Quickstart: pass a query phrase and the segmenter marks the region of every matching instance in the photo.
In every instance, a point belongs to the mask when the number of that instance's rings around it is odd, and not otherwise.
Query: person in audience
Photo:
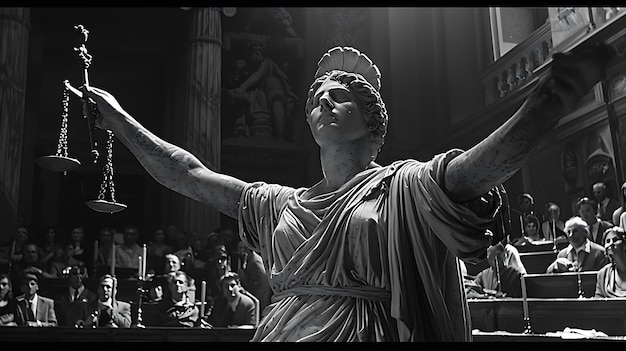
[[[545,221],[542,222],[540,229],[541,236],[546,240],[555,242],[555,247],[562,248],[568,244],[567,234],[564,231],[564,222],[560,218],[561,213],[560,206],[553,202],[547,202],[545,206]]]
[[[177,255],[171,253],[165,255],[164,273],[154,277],[149,288],[149,297],[152,302],[158,302],[162,300],[166,291],[167,291],[168,283],[177,272],[182,271],[182,267],[180,259]],[[187,294],[194,302],[196,298],[196,287],[194,278],[187,273],[187,277],[189,281],[189,287]]]
[[[597,271],[607,264],[608,260],[606,256],[604,247],[590,240],[589,224],[579,216],[575,216],[565,221],[565,231],[568,237],[569,245],[558,252],[556,260],[548,266],[546,273],[559,273],[577,271]]]
[[[103,269],[110,268],[111,262],[112,264],[111,256],[113,241],[114,230],[109,227],[103,227],[99,230],[98,237],[98,250],[94,269],[94,273],[98,273],[104,274]]]
[[[208,318],[208,323],[214,327],[254,326],[256,323],[256,308],[254,300],[242,293],[242,289],[239,279],[238,274],[233,272],[229,272],[220,278],[220,286],[221,294],[214,304]]]
[[[99,285],[96,292],[98,297],[96,301],[89,302],[87,305],[87,313],[89,317],[84,320],[80,320],[76,322],[76,327],[82,328],[93,327],[118,328],[130,328],[132,319],[131,316],[131,305],[127,302],[117,300],[117,283],[116,278],[108,274],[104,274],[99,280]]]
[[[624,225],[625,224],[626,224],[626,217],[624,217],[625,223],[623,224],[622,224],[621,220],[621,216],[625,211],[626,213],[626,182],[623,182],[620,189],[621,199],[621,206],[616,209],[613,213],[612,218],[612,223],[617,226],[618,225],[623,228],[626,228]]]
[[[190,242],[189,234],[184,231],[177,231],[174,249],[174,254],[176,254],[179,258],[183,267],[193,267],[194,255]]]
[[[97,294],[85,287],[84,282],[86,270],[83,266],[72,266],[65,278],[68,284],[68,289],[60,293],[55,300],[57,304],[66,307],[62,310],[59,310],[58,317],[59,325],[64,326],[74,326],[78,320],[86,320],[89,316],[87,312],[87,304],[97,300]]]
[[[227,273],[232,271],[228,263],[228,255],[225,246],[218,242],[211,251],[212,253],[206,266],[207,280],[207,299],[209,306],[217,300],[222,295],[220,279]]]
[[[226,225],[219,227],[215,230],[219,235],[224,246],[225,246],[227,254],[231,261],[229,264],[232,267],[238,267],[239,263],[237,261],[239,256],[238,253],[238,245],[240,241],[239,235],[237,235],[237,231],[230,226]]]
[[[19,282],[23,277],[23,272],[29,270],[45,278],[56,278],[56,275],[51,274],[44,270],[44,265],[39,258],[39,248],[33,242],[27,242],[21,250],[21,260],[17,262],[14,262],[11,274],[13,283]]]
[[[22,294],[16,297],[17,305],[17,310],[16,321],[17,325],[36,327],[56,327],[58,323],[54,306],[54,301],[52,298],[41,296],[37,293],[39,289],[38,273],[33,270],[28,269],[24,271],[20,287]]]
[[[619,201],[608,196],[608,193],[606,185],[604,182],[598,182],[592,185],[592,192],[597,204],[597,217],[604,221],[609,222],[614,225],[618,225],[618,223],[613,222],[613,212],[622,206]]]
[[[8,274],[4,273],[0,273],[0,327],[5,326],[16,326],[17,302],[13,295],[12,286],[10,278]]]
[[[529,215],[535,215],[534,208],[534,200],[533,196],[529,193],[525,193],[518,195],[517,200],[518,210],[512,207],[510,208],[511,214],[511,233],[509,234],[513,240],[523,239],[525,235],[526,231],[526,217]]]
[[[533,242],[540,241],[544,240],[540,233],[540,223],[538,217],[532,214],[530,214],[525,216],[525,228],[524,237],[528,240]]]
[[[261,256],[240,241],[238,245],[238,255],[239,257],[237,271],[242,287],[256,297],[259,301],[259,307],[261,312],[270,303],[273,292],[272,292],[263,262]]]
[[[173,248],[166,243],[166,232],[162,229],[156,229],[153,234],[153,238],[147,245],[147,252],[148,260],[146,266],[148,270],[153,270],[155,275],[160,275],[164,273],[165,260],[165,256],[168,254],[173,253]]]
[[[86,239],[84,228],[80,226],[72,228],[70,238],[72,251],[71,256],[76,260],[83,262],[90,272],[93,268],[93,248],[87,244]]]
[[[194,327],[200,325],[199,310],[195,303],[195,299],[189,295],[190,288],[194,285],[194,281],[183,271],[180,270],[168,275],[167,287],[163,298],[158,302],[157,306],[156,325],[168,327]]]
[[[489,247],[487,251],[487,259],[489,267],[478,273],[474,280],[475,283],[482,288],[483,292],[494,295],[498,297],[521,297],[521,283],[520,279],[521,275],[526,274],[526,270],[515,247],[505,242],[500,242]]]
[[[614,225],[610,222],[606,221],[597,216],[597,210],[598,206],[595,200],[588,197],[583,197],[577,201],[576,208],[580,217],[587,222],[589,229],[589,238],[595,243],[603,247],[604,245],[602,238],[603,233],[609,228]]]
[[[139,230],[137,226],[133,225],[126,225],[123,229],[123,235],[124,243],[116,247],[116,267],[123,268],[129,268],[138,269],[139,265],[139,258],[142,254],[142,247],[138,244]]]
[[[51,263],[55,255],[56,250],[59,245],[59,239],[55,227],[51,226],[46,226],[42,234],[42,240],[38,246],[40,250],[39,256],[44,266],[44,271],[49,271]]]
[[[512,244],[517,247],[520,248],[526,245],[543,242],[546,240],[540,235],[540,223],[539,218],[532,214],[528,214],[523,218],[524,224],[524,232],[522,237],[516,238],[512,240]]]
[[[24,226],[18,226],[14,234],[12,239],[7,246],[2,247],[0,253],[0,266],[6,266],[7,271],[11,274],[12,269],[16,262],[20,262],[23,257],[22,251],[23,247],[29,240],[29,234],[28,229]]]
[[[55,257],[51,263],[50,268],[48,272],[50,277],[59,278],[66,278],[72,267],[77,266],[82,268],[86,277],[89,276],[87,268],[86,263],[74,257],[74,253],[75,251],[73,245],[70,243],[65,243],[58,247],[55,253]]]
[[[620,227],[616,226],[606,230],[604,234],[605,252],[610,262],[600,269],[597,274],[596,287],[594,297],[603,298],[626,297],[626,231]]]

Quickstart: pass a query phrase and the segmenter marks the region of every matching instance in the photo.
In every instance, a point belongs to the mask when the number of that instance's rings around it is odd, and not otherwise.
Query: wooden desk
[[[254,334],[255,329],[216,328],[212,329],[192,328],[167,328],[157,327],[135,328],[93,328],[79,329],[68,327],[40,328],[23,327],[1,327],[0,332],[0,339],[3,343],[16,341],[27,342],[35,341],[40,342],[124,342],[130,341],[135,342],[249,342]]]
[[[528,304],[531,328],[533,333],[543,333],[561,331],[567,327],[585,329],[593,329],[601,331],[610,336],[626,336],[626,298],[601,299],[591,298],[578,299],[574,298],[527,298]],[[501,299],[470,299],[469,304],[473,329],[477,329],[483,332],[505,331],[513,333],[523,333],[526,326],[523,317],[523,303],[521,298],[503,298]]]
[[[528,274],[524,276],[526,288],[527,297],[532,298],[575,298],[579,297],[579,287],[584,297],[590,298],[594,296],[597,278],[597,271],[588,271],[579,273],[571,272],[548,274]],[[577,280],[580,276],[580,288]]]
[[[540,251],[538,252],[528,252],[520,253],[520,258],[523,264],[526,269],[527,273],[531,274],[546,273],[548,266],[557,258],[557,253],[553,251]]]

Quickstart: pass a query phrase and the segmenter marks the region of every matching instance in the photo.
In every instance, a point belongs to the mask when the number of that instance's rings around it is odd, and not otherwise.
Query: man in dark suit
[[[605,183],[601,182],[593,184],[592,189],[594,197],[597,203],[597,216],[604,221],[608,221],[615,225],[619,225],[619,223],[613,223],[613,214],[615,210],[621,207],[621,205],[619,201],[612,198],[608,197],[607,189]]]
[[[603,220],[597,216],[597,204],[592,198],[584,197],[577,201],[577,210],[579,215],[589,226],[589,239],[594,242],[604,247],[603,238],[603,232],[614,225],[610,222]]]
[[[76,327],[91,327],[120,328],[129,328],[131,325],[131,308],[130,304],[116,299],[117,288],[116,287],[117,283],[115,278],[108,273],[101,277],[97,291],[97,300],[87,303],[87,312],[89,316],[86,320],[81,320],[76,323]]]
[[[239,280],[238,274],[233,272],[229,272],[220,278],[221,294],[216,300],[209,316],[208,321],[211,326],[216,327],[247,326],[254,326],[258,323],[256,311],[258,304],[250,297],[244,293]]]
[[[575,271],[595,271],[599,270],[609,262],[604,247],[589,240],[589,225],[581,217],[575,216],[566,221],[565,226],[565,231],[568,237],[569,245],[558,252],[556,260],[548,266],[546,273],[559,273]]]
[[[17,309],[16,322],[18,325],[35,327],[56,327],[58,324],[54,307],[54,300],[50,298],[44,297],[37,294],[39,288],[37,275],[33,271],[26,270],[22,279],[21,286],[21,290],[22,294],[16,298],[17,302]]]
[[[97,294],[86,288],[84,284],[84,280],[86,271],[84,267],[76,266],[72,266],[67,276],[68,285],[68,289],[60,294],[56,299],[58,310],[58,315],[59,325],[66,326],[74,326],[78,320],[86,320],[89,316],[87,309],[87,304],[97,300]]]

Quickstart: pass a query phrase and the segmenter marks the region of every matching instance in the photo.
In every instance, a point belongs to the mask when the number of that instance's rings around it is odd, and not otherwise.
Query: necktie
[[[34,315],[32,307],[32,301],[30,300],[26,300],[27,314],[27,321],[36,321],[35,315]]]
[[[79,295],[79,291],[76,289],[74,292],[73,300],[75,303],[78,299]]]

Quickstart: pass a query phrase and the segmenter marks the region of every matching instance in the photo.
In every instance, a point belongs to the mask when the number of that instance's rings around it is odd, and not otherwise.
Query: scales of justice
[[[96,142],[93,137],[95,130],[95,122],[99,112],[94,101],[86,97],[85,90],[89,85],[88,69],[91,63],[92,57],[88,52],[86,46],[89,31],[82,25],[73,26],[79,33],[79,46],[74,48],[78,55],[82,70],[82,91],[70,85],[69,80],[64,80],[64,85],[62,105],[62,118],[61,129],[58,141],[56,155],[43,156],[36,159],[36,163],[40,166],[51,171],[67,173],[81,165],[80,160],[68,156],[68,143],[67,138],[69,110],[70,92],[79,97],[83,104],[83,116],[87,123],[93,163],[97,163],[99,156]],[[107,130],[108,137],[106,145],[106,159],[103,169],[103,179],[97,199],[85,201],[86,205],[94,211],[112,214],[124,210],[127,206],[115,200],[115,187],[113,179],[113,165],[112,161],[113,151],[113,140],[114,136],[112,131]],[[107,199],[107,189],[109,195]]]

